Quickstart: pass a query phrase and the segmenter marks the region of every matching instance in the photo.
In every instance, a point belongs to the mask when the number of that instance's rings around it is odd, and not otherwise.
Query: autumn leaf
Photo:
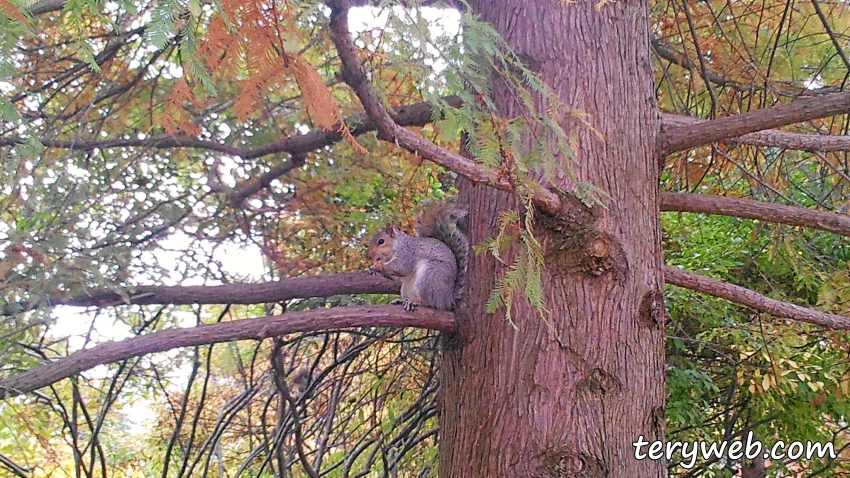
[[[302,93],[304,106],[312,124],[327,130],[331,129],[342,122],[342,113],[330,90],[322,77],[306,59],[296,55],[291,55],[289,59],[296,81]]]
[[[166,111],[159,115],[159,119],[164,128],[169,134],[173,134],[180,130],[189,135],[195,136],[201,133],[201,128],[194,121],[191,114],[186,110],[186,104],[189,103],[195,105],[199,104],[194,95],[192,89],[185,77],[177,80],[170,94],[166,99]]]
[[[241,92],[235,97],[233,105],[233,110],[237,117],[241,121],[245,121],[255,109],[255,105],[260,101],[260,94],[259,87],[254,80],[249,80],[243,83]]]

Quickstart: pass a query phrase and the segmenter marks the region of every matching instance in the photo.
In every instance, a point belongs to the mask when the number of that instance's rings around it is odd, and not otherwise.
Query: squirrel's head
[[[370,242],[367,254],[368,259],[375,263],[384,263],[390,260],[393,256],[393,245],[396,238],[396,230],[389,222],[383,229],[379,230]]]

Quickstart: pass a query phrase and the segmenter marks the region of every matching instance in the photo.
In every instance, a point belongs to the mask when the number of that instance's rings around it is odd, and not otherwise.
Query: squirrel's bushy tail
[[[457,265],[457,272],[454,287],[453,301],[455,305],[459,302],[464,292],[470,252],[470,245],[466,234],[461,228],[466,230],[468,211],[452,202],[445,201],[432,204],[424,208],[417,220],[415,229],[418,237],[424,237],[435,238],[447,245],[455,257]]]

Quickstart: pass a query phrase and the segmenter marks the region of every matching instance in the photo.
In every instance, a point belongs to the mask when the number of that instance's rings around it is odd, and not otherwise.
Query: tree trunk
[[[505,266],[482,254],[471,262],[467,296],[458,314],[462,324],[459,335],[446,338],[442,382],[440,477],[666,477],[665,461],[636,460],[633,444],[641,435],[648,441],[662,439],[665,396],[664,370],[662,253],[660,243],[656,139],[661,119],[654,98],[646,1],[627,0],[610,3],[597,10],[595,0],[572,3],[554,0],[470,0],[471,7],[502,34],[527,65],[538,72],[568,106],[589,113],[591,123],[605,138],[579,128],[580,148],[572,168],[578,180],[592,183],[609,195],[588,238],[602,238],[603,254],[609,253],[616,266],[601,274],[564,255],[549,251],[542,276],[551,329],[523,299],[517,299],[513,315],[517,330],[504,320],[504,313],[486,314],[485,302]],[[497,232],[499,210],[520,208],[510,194],[462,182],[460,200],[471,209],[471,239],[476,245]],[[519,108],[502,88],[499,104],[505,116],[517,115]],[[541,243],[558,243],[557,234],[538,226]]]

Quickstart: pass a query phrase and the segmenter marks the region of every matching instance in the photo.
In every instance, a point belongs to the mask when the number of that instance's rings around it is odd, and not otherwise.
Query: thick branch
[[[419,135],[400,126],[389,114],[371,83],[357,56],[357,52],[348,29],[348,11],[351,5],[349,0],[330,0],[327,5],[331,8],[330,25],[331,35],[340,56],[342,78],[355,92],[363,105],[367,116],[375,122],[379,137],[386,141],[395,143],[407,150],[450,169],[474,182],[490,185],[502,190],[513,191],[515,187],[508,178],[501,175],[495,170],[484,167],[476,162],[439,146]],[[561,202],[557,195],[541,187],[534,195],[534,202],[544,210],[553,214],[561,213]]]
[[[123,295],[111,289],[103,289],[93,290],[69,299],[53,298],[48,300],[50,305],[62,305],[86,307],[104,307],[124,304],[141,305],[163,304],[178,305],[201,304],[254,304],[279,302],[296,298],[327,297],[337,295],[360,294],[379,294],[398,293],[400,289],[399,283],[383,277],[360,272],[343,273],[287,278],[276,281],[252,284],[237,283],[212,286],[160,286],[146,285],[133,287],[125,291]],[[28,309],[25,304],[6,305],[3,309],[3,315],[9,315],[15,312]]]
[[[770,298],[749,289],[728,283],[699,274],[664,265],[665,279],[667,283],[722,298],[745,305],[757,310],[778,316],[810,323],[833,329],[850,329],[850,318],[843,316],[821,312]]]
[[[663,193],[659,197],[661,211],[669,211],[690,212],[731,216],[758,220],[768,222],[818,229],[836,233],[846,236],[850,236],[850,216],[802,208],[752,200],[748,199],[699,194]]]
[[[186,147],[219,152],[248,159],[279,153],[288,153],[292,155],[305,154],[339,142],[343,137],[341,133],[331,130],[316,130],[307,133],[287,137],[275,142],[262,146],[250,148],[242,148],[213,141],[202,140],[195,137],[176,135],[160,135],[143,138],[131,137],[115,139],[85,141],[41,139],[42,144],[47,147],[88,151],[99,149],[130,147],[142,147],[160,149],[182,148]],[[422,102],[411,105],[394,108],[391,117],[399,124],[407,126],[422,126],[432,121],[433,110],[429,102]],[[345,120],[353,135],[360,135],[376,130],[375,123],[361,113]],[[24,141],[21,137],[8,136],[0,138],[0,146],[13,146]],[[443,99],[448,105],[459,106],[461,101],[456,97],[450,96]]]
[[[37,367],[0,381],[0,399],[27,393],[97,366],[112,363],[147,354],[179,348],[239,340],[258,340],[291,333],[354,327],[416,327],[441,331],[451,331],[457,326],[454,313],[421,307],[414,312],[407,312],[400,306],[359,306],[355,307],[342,307],[289,313],[282,315],[209,324],[183,329],[172,329],[118,341],[110,342],[76,352],[49,364]]]
[[[659,139],[662,152],[670,153],[736,137],[755,132],[786,125],[850,112],[850,91],[846,91],[807,99],[798,100],[788,103],[686,126],[676,126],[668,125],[663,128]]]
[[[731,143],[742,144],[764,147],[773,147],[814,152],[850,151],[850,136],[838,135],[822,135],[793,133],[776,130],[765,130],[723,140]],[[681,115],[665,114],[661,116],[663,128],[670,128],[703,124],[708,121]]]

